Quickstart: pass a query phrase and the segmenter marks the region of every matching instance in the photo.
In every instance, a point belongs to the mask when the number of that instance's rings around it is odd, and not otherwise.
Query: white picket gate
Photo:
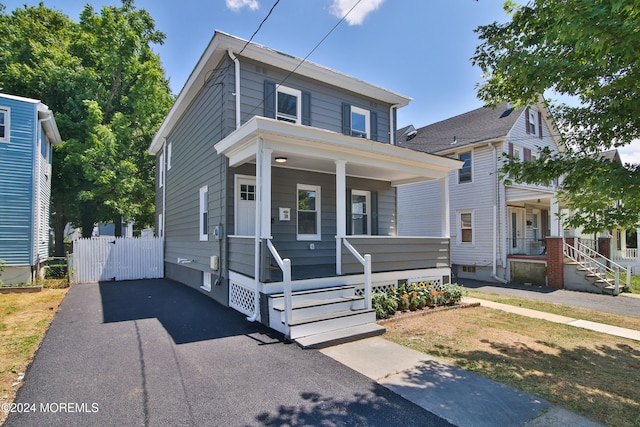
[[[163,277],[163,238],[106,238],[94,238],[78,239],[73,242],[72,271],[72,283],[85,283],[101,281],[110,281],[133,280]]]

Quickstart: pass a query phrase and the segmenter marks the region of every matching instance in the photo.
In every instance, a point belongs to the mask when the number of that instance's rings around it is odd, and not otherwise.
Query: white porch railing
[[[364,267],[364,288],[365,306],[366,310],[371,309],[372,305],[371,296],[371,255],[369,254],[362,255],[347,241],[349,240],[343,238],[342,240],[343,244]]]
[[[619,295],[620,277],[620,272],[626,273],[625,287],[630,287],[630,269],[624,267],[609,259],[605,258],[596,251],[585,245],[580,242],[575,247],[566,243],[564,245],[564,252],[567,257],[580,264],[589,270],[603,281],[607,281],[612,275],[614,279],[614,295]],[[598,261],[597,258],[603,259],[606,263]]]
[[[638,249],[636,248],[627,248],[623,250],[614,250],[612,256],[614,260],[620,259],[621,260],[637,260],[638,258]]]
[[[284,302],[285,324],[288,328],[292,315],[292,295],[291,272],[291,263],[290,259],[282,259],[278,252],[272,243],[270,239],[267,240],[267,245],[273,257],[281,270],[283,274],[283,286]]]

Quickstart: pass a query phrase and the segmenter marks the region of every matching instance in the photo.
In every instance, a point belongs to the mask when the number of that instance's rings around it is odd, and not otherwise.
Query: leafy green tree
[[[153,52],[152,45],[162,43],[165,35],[155,29],[153,18],[144,9],[136,10],[133,0],[122,0],[121,6],[105,6],[98,15],[89,4],[82,11],[79,22],[75,22],[60,12],[46,8],[42,3],[35,7],[24,6],[8,14],[0,7],[0,86],[4,92],[40,99],[53,110],[64,142],[54,148],[52,201],[57,254],[62,251],[62,230],[68,221],[82,227],[84,236],[90,235],[94,223],[101,221],[114,221],[117,233],[122,218],[135,220],[141,227],[153,223],[155,161],[145,151],[173,101],[158,55]]]
[[[595,232],[619,226],[632,228],[637,225],[640,212],[640,179],[637,166],[608,161],[599,154],[611,148],[623,146],[640,137],[640,0],[531,0],[525,6],[509,1],[504,3],[511,20],[505,23],[494,23],[477,28],[480,42],[471,61],[484,71],[484,77],[478,88],[478,96],[491,106],[506,100],[518,105],[537,103],[540,95],[549,92],[572,98],[577,102],[546,102],[567,149],[557,153],[546,152],[540,158],[526,164],[510,161],[504,169],[515,181],[544,182],[565,176],[560,191],[574,214],[568,219],[571,226],[583,226],[586,231]]]

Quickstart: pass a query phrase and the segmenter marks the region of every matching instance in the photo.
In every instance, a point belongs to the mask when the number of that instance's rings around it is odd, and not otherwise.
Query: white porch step
[[[383,334],[386,330],[384,327],[374,323],[369,323],[352,327],[339,329],[327,332],[316,334],[295,339],[296,343],[305,349],[314,349],[323,348],[344,343],[376,336]]]
[[[293,300],[291,316],[291,321],[295,322],[302,319],[319,316],[329,313],[335,312],[364,309],[365,305],[364,298],[356,295],[350,295],[330,298],[305,300],[298,299]],[[280,318],[281,322],[285,322],[285,317],[284,302],[282,298],[273,302],[273,310],[280,313]]]
[[[342,311],[298,320],[289,324],[289,338],[293,340],[303,337],[332,331],[371,323],[375,323],[376,319],[375,310],[359,310],[355,311]]]

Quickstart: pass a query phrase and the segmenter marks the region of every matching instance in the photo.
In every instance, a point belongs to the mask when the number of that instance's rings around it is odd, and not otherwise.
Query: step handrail
[[[625,267],[621,265],[615,261],[606,257],[579,241],[578,242],[578,248],[587,250],[583,251],[592,256],[596,257],[600,257],[607,261],[607,265],[612,273],[613,272],[615,279],[615,294],[618,295],[619,293],[619,278],[620,272],[624,272],[626,274],[625,281],[625,286],[628,290],[630,287],[631,271],[631,267]]]
[[[369,254],[361,255],[351,244],[347,239],[343,238],[342,241],[344,245],[352,254],[364,267],[364,285],[365,307],[368,311],[372,306],[372,299],[371,270],[371,255]]]
[[[285,325],[289,326],[290,321],[292,317],[292,295],[291,272],[291,262],[289,258],[283,259],[280,255],[270,239],[267,239],[267,247],[281,270],[283,274],[283,287],[284,303]]]
[[[603,256],[596,251],[585,245],[579,242],[578,243],[577,248],[567,243],[564,244],[564,254],[573,261],[585,266],[590,270],[598,277],[602,280],[607,280],[609,274],[614,274],[614,295],[619,295],[620,275],[621,270],[627,273],[626,281],[628,287],[630,281],[629,270]],[[613,266],[613,268],[597,260],[597,257],[603,258]]]

